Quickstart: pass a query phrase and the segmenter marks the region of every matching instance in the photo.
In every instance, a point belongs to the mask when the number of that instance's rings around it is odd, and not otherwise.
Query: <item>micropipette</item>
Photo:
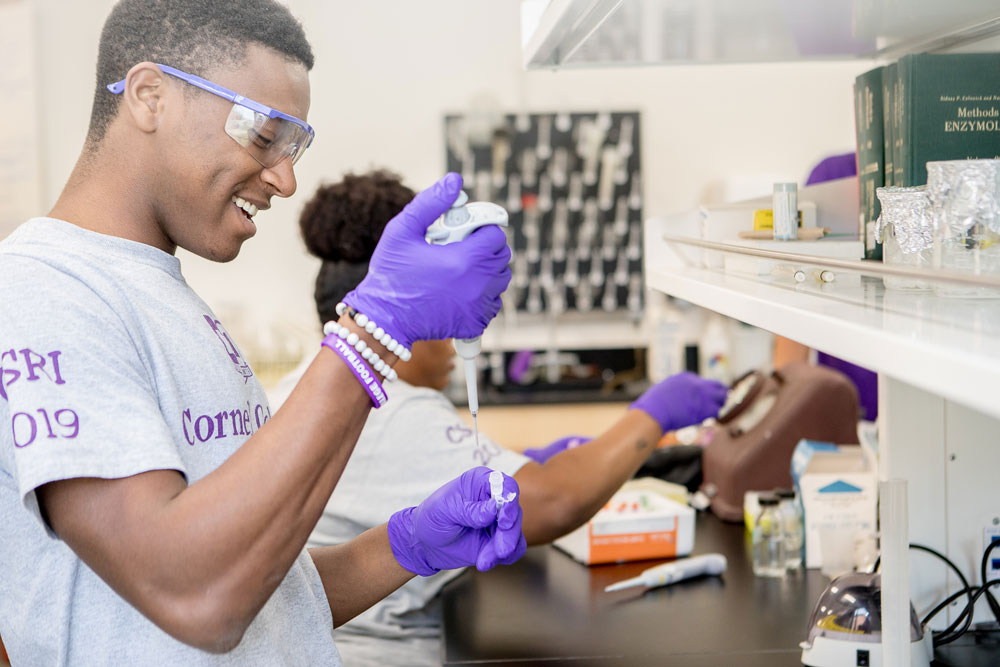
[[[727,565],[726,557],[717,553],[713,553],[682,559],[667,563],[644,570],[639,576],[610,585],[605,588],[605,592],[615,591],[637,586],[655,587],[671,584],[686,579],[702,575],[720,575],[725,572]]]
[[[463,240],[476,229],[483,226],[493,224],[503,227],[508,226],[508,213],[500,206],[490,202],[468,202],[468,196],[462,190],[452,207],[428,228],[425,237],[428,243],[439,245],[445,245]],[[477,449],[479,443],[477,417],[478,413],[478,395],[476,358],[481,349],[481,337],[466,339],[455,339],[454,344],[458,355],[463,359],[467,387],[469,408],[473,418]]]

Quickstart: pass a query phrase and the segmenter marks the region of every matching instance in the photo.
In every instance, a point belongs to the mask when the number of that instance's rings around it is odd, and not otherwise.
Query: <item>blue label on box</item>
[[[819,489],[818,493],[860,493],[862,489],[858,487],[841,480],[839,480]]]

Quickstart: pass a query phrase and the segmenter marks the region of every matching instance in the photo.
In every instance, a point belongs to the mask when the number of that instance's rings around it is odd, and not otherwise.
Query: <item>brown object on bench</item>
[[[703,455],[703,482],[701,490],[711,498],[711,510],[723,520],[743,522],[743,498],[746,491],[792,487],[790,463],[796,445],[802,438],[841,444],[856,444],[859,409],[857,390],[847,376],[834,369],[793,361],[767,376],[758,371],[752,371],[735,382],[729,400],[720,413],[716,430]]]

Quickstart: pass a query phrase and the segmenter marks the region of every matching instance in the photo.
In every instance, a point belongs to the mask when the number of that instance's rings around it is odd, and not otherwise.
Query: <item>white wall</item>
[[[36,72],[32,7],[24,0],[8,0],[0,3],[0,62],[4,63],[0,71],[0,119],[17,119],[16,122],[0,122],[0,238],[4,237],[26,218],[36,214],[41,202],[40,154]]]
[[[274,329],[316,331],[310,293],[317,263],[306,255],[297,237],[297,211],[320,181],[336,179],[345,171],[387,165],[419,188],[433,182],[444,170],[442,116],[488,97],[503,111],[637,109],[642,112],[642,147],[647,216],[687,209],[724,196],[721,183],[780,178],[801,181],[812,164],[825,155],[854,148],[851,85],[856,74],[872,66],[869,62],[802,64],[663,67],[553,72],[525,72],[521,64],[518,2],[511,0],[372,0],[365,2],[290,0],[289,5],[304,22],[318,59],[312,75],[312,107],[309,119],[317,131],[316,141],[297,167],[299,194],[257,217],[259,233],[230,265],[214,265],[189,255],[181,256],[186,277],[224,319],[240,319],[229,326],[244,347],[253,345],[247,337]],[[68,3],[61,0],[32,0],[37,8],[42,120],[45,136],[43,147],[43,194],[47,207],[54,201],[77,156],[85,133],[91,100],[97,39],[111,0]]]

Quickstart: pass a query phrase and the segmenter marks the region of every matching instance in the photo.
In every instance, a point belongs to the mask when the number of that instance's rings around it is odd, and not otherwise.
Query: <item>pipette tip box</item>
[[[605,506],[589,521],[572,532],[554,541],[553,544],[581,563],[594,564],[686,556],[692,551],[694,543],[694,509],[648,489],[624,489],[617,492]]]

